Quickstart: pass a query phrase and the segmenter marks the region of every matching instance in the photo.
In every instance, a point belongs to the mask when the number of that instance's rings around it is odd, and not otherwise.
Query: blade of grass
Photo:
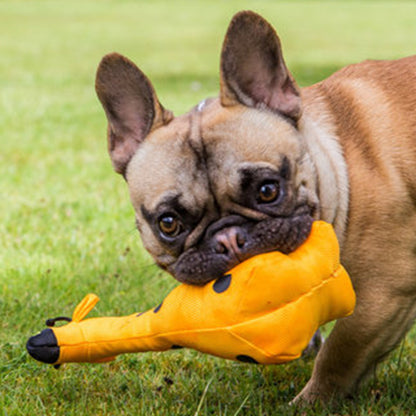
[[[207,393],[210,385],[212,382],[214,378],[213,376],[208,382],[203,392],[200,400],[196,411],[194,415],[195,416],[199,416],[199,413],[201,409]]]

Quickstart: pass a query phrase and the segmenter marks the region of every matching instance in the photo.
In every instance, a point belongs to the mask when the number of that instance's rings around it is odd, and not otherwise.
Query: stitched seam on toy
[[[246,293],[244,293],[243,296],[240,297],[240,300],[238,304],[238,309],[237,307],[236,313],[240,313],[241,309],[242,309],[241,306],[245,300],[246,298]],[[249,277],[246,282],[246,286],[248,287],[253,277],[254,273],[256,269],[256,266],[250,270],[250,274]],[[233,325],[235,325],[234,323]]]
[[[328,278],[324,280],[319,284],[313,287],[307,292],[300,295],[295,299],[287,303],[282,305],[270,312],[266,314],[261,316],[244,322],[239,324],[233,325],[234,329],[247,324],[255,322],[256,320],[260,320],[276,312],[283,307],[293,304],[299,301],[306,296],[311,296],[313,292],[319,289],[326,284],[331,280],[339,276],[342,271],[342,266],[343,265],[339,264],[336,270],[334,270]],[[264,349],[263,354],[267,356],[272,357],[276,355],[265,350]]]
[[[280,309],[289,305],[293,304],[297,302],[301,299],[306,296],[311,296],[313,292],[319,289],[326,284],[331,280],[337,277],[341,273],[342,269],[342,265],[340,264],[337,269],[333,272],[331,274],[328,278],[319,283],[318,285],[314,286],[309,290],[300,295],[295,299],[291,300],[291,301],[284,304],[279,305],[279,306],[268,313],[244,322],[237,324],[231,326],[236,327],[247,324],[249,322],[254,322],[274,313]],[[225,328],[231,327],[230,325]]]
[[[227,327],[220,327],[222,328],[200,330],[198,331],[180,331],[173,333],[169,333],[169,335],[184,334],[188,332],[213,332],[219,329],[222,329],[228,331],[228,333],[236,338],[241,342],[246,344],[251,348],[257,351],[262,355],[268,358],[272,358],[278,356],[280,361],[286,361],[298,357],[298,354],[281,354],[271,353],[253,344],[240,336]],[[85,345],[88,348],[86,353],[88,362],[99,362],[96,360],[101,360],[106,358],[113,357],[118,354],[122,354],[124,352],[116,353],[111,354],[113,355],[97,358],[91,359],[94,354],[91,350],[91,344],[107,344],[116,342],[120,342],[119,338],[114,340],[98,341],[91,342],[87,341],[78,344],[64,345],[59,346],[63,348],[77,347]],[[154,336],[145,335],[147,336],[126,338],[125,341],[132,341],[148,337],[153,338]],[[153,350],[149,349],[148,351],[162,351],[162,349]],[[170,348],[170,342],[166,346],[166,350]],[[187,348],[193,348],[195,347],[190,347],[184,346]],[[59,358],[56,362],[60,362]],[[60,353],[60,358],[62,358]]]
[[[273,358],[278,354],[274,354],[269,352],[268,351],[261,348],[248,341],[244,338],[237,334],[232,330],[228,328],[228,332],[234,336],[239,339],[239,341],[244,343],[248,345],[253,349],[258,351],[263,355],[269,358]],[[279,359],[284,360],[291,358],[293,358],[297,356],[297,354],[288,354],[282,355],[284,354],[279,355]]]
[[[147,334],[123,339],[129,341],[150,338],[155,338],[159,337],[163,340],[168,341],[168,337],[182,334],[195,333],[203,333],[214,332],[220,330],[226,330],[232,333],[232,328],[236,328],[261,319],[274,313],[283,307],[297,302],[305,296],[308,296],[331,280],[337,277],[342,270],[342,265],[339,264],[338,268],[326,279],[306,292],[300,295],[295,299],[274,309],[270,312],[264,315],[236,324],[207,328],[195,329],[179,330],[168,332],[161,334],[153,334],[151,335]],[[88,344],[100,344],[120,342],[119,337],[112,340],[94,341],[86,341],[76,344],[68,344],[60,345],[60,347],[73,347]],[[167,346],[166,349],[170,349]]]

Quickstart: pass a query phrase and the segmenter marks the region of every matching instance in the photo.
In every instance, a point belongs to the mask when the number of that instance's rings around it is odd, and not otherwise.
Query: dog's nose
[[[246,242],[246,237],[244,232],[241,228],[237,227],[230,227],[220,231],[215,234],[214,239],[214,247],[215,251],[219,254],[224,254],[230,257],[234,257],[241,258],[242,250]]]

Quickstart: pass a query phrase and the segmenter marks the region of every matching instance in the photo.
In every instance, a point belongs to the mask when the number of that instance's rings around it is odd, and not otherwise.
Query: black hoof
[[[60,349],[57,344],[57,340],[54,333],[52,329],[45,329],[40,333],[30,338],[27,342],[26,347],[29,354],[35,359],[44,363],[53,364],[58,360],[59,356]]]

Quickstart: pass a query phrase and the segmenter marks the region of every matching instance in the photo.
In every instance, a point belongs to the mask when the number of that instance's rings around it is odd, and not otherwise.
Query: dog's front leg
[[[374,286],[358,293],[356,310],[352,316],[338,321],[328,339],[323,345],[317,357],[311,379],[294,401],[295,404],[305,402],[309,403],[318,400],[326,401],[346,396],[354,392],[360,381],[375,368],[376,363],[397,345],[411,325],[416,315],[416,304],[413,294],[403,294],[398,298],[385,288]]]

